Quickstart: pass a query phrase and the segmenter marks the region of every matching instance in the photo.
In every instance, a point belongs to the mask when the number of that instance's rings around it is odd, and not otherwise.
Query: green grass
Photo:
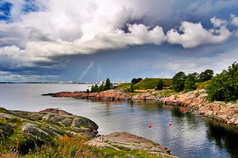
[[[129,89],[131,87],[131,83],[123,83],[119,85],[118,84],[117,89],[121,90],[125,89]]]
[[[135,89],[142,90],[152,89],[156,87],[157,87],[158,83],[160,79],[161,78],[149,78],[145,79],[136,84],[135,83],[135,87],[134,85]],[[162,79],[164,83],[164,87],[168,87],[171,86],[172,82],[172,79]]]
[[[204,89],[206,89],[209,83],[210,83],[210,79],[209,81],[201,82],[196,83],[197,90]]]
[[[117,151],[113,149],[108,148],[104,148],[100,150],[102,151],[103,155],[104,154],[106,158],[115,158],[113,157],[127,158],[131,156],[133,156],[137,158],[161,158],[161,156],[154,155],[146,153],[147,152],[143,151],[127,150],[129,149],[125,150]]]
[[[160,95],[164,97],[166,96],[170,96],[175,93],[173,90],[164,90],[166,91],[162,91]]]
[[[70,137],[66,135],[59,137],[57,140],[56,138],[54,143],[50,142],[41,146],[37,146],[34,150],[29,151],[28,153],[23,155],[17,151],[14,150],[14,148],[10,148],[3,151],[2,149],[0,152],[0,157],[22,157],[29,158],[50,157],[73,157],[78,158],[82,157],[99,158],[113,158],[117,157],[126,158],[133,156],[137,158],[162,158],[159,156],[153,155],[143,151],[130,150],[130,149],[124,147],[116,146],[121,151],[117,151],[113,149],[109,148],[104,148],[100,149],[92,146],[89,146],[85,144],[86,140],[83,139],[76,136],[74,136]]]

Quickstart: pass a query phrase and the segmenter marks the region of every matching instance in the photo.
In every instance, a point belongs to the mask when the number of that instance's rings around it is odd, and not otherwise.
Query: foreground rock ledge
[[[84,138],[90,141],[86,142],[89,145],[106,148],[112,148],[119,151],[121,146],[122,147],[133,150],[137,150],[144,151],[149,153],[167,157],[175,157],[170,155],[170,150],[156,143],[141,137],[126,133],[116,132],[105,136],[101,136],[97,134],[98,125],[91,120],[80,116],[76,116],[62,110],[56,109],[51,108],[43,110],[39,112],[33,112],[21,111],[7,110],[1,107],[0,108],[0,139],[8,139],[9,137],[13,137],[17,140],[22,139],[23,143],[19,146],[19,150],[22,154],[26,154],[37,146],[44,144],[60,136],[66,135],[70,136],[72,134]]]
[[[112,148],[119,151],[121,146],[122,147],[127,148],[132,150],[136,150],[145,151],[152,154],[169,157],[175,157],[170,155],[171,150],[166,148],[166,147],[159,145],[159,144],[141,137],[127,133],[119,132],[115,132],[108,135],[103,135],[99,137],[91,139],[91,140],[87,142],[87,144],[101,148]]]
[[[84,117],[78,116],[73,115],[65,111],[57,109],[49,109],[43,110],[39,112],[15,111],[11,110],[7,110],[1,107],[0,108],[0,119],[7,120],[7,122],[3,125],[9,127],[13,126],[14,127],[10,130],[14,133],[17,128],[21,130],[21,134],[28,139],[30,139],[36,142],[40,141],[42,143],[47,140],[51,140],[56,137],[66,135],[74,134],[78,136],[82,137],[86,139],[90,139],[96,136],[98,132],[98,125],[91,120]],[[12,135],[8,135],[8,128],[0,127],[0,137],[8,137]],[[15,119],[17,119],[19,123],[16,126],[12,124]],[[0,126],[2,125],[4,124],[0,124]]]

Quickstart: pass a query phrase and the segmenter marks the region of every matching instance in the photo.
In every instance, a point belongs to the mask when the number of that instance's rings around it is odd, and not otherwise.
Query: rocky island
[[[0,108],[0,140],[1,144],[0,151],[0,157],[21,157],[25,155],[30,155],[33,157],[55,157],[59,156],[80,157],[113,157],[117,155],[124,155],[124,157],[174,157],[169,154],[171,150],[147,139],[126,133],[117,132],[104,136],[100,136],[97,131],[98,125],[91,120],[84,117],[73,115],[65,111],[51,108],[37,112],[15,111]]]

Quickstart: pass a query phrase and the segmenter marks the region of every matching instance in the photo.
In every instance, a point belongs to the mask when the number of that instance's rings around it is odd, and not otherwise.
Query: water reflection
[[[112,105],[116,105],[124,103],[124,101],[115,101],[101,100],[86,100],[90,102],[101,103],[106,105],[110,105],[108,106]]]
[[[207,136],[210,141],[215,143],[219,148],[226,148],[227,152],[229,153],[231,157],[237,158],[238,156],[238,129],[235,127],[225,124],[212,120],[210,120],[206,119],[207,132]]]
[[[172,116],[181,117],[183,117],[185,114],[177,107],[173,107],[172,109],[171,107]]]

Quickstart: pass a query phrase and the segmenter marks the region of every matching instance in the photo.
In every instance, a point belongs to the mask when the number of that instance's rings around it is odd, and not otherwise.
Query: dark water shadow
[[[207,128],[208,126],[206,133],[207,131],[207,136],[210,142],[215,142],[216,145],[220,148],[225,148],[232,158],[238,158],[238,128],[231,125],[206,118],[205,117],[206,123]]]

